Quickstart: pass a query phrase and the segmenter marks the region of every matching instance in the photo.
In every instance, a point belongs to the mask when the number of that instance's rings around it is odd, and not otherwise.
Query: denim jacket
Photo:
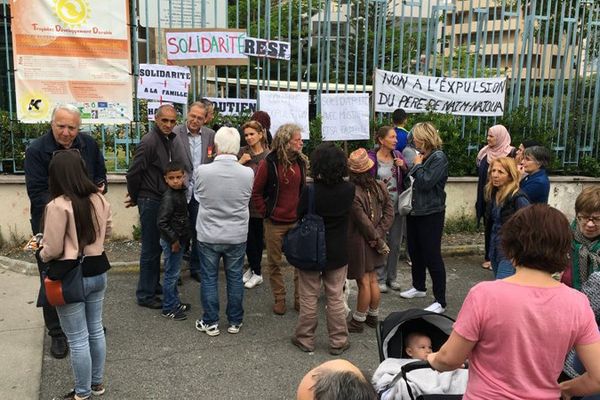
[[[415,216],[423,216],[437,213],[445,210],[446,193],[444,189],[448,178],[448,161],[446,155],[440,150],[436,150],[429,155],[423,163],[413,166],[408,175],[414,177],[412,200],[412,210],[410,215]]]

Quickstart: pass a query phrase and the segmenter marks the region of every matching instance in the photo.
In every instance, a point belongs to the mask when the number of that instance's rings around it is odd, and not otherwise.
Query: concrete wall
[[[0,177],[0,232],[5,240],[12,241],[15,237],[24,238],[29,238],[31,231],[29,220],[29,201],[24,183],[24,176],[5,175]],[[124,175],[109,175],[109,191],[106,197],[111,204],[113,215],[113,231],[115,236],[132,238],[133,225],[138,225],[138,215],[137,208],[125,208],[124,203],[126,188]],[[574,202],[583,187],[600,184],[600,179],[584,177],[551,177],[551,187],[549,204],[564,212],[570,219],[574,217]],[[450,178],[446,187],[447,197],[447,207],[446,218],[452,218],[464,215],[474,215],[474,207],[476,196],[477,179],[473,177],[465,177],[463,178]]]

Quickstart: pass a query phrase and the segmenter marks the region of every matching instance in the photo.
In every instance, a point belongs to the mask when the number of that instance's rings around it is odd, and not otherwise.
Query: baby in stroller
[[[438,350],[447,339],[452,329],[453,320],[446,315],[433,313],[419,309],[411,309],[405,311],[392,313],[378,326],[377,336],[381,363],[373,375],[372,382],[381,399],[388,400],[443,399],[460,399],[466,388],[468,373],[466,369],[460,369],[455,371],[440,373],[431,369],[426,361],[427,355],[434,351]]]

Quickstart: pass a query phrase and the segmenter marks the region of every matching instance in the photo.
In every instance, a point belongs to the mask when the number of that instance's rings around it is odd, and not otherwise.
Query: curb
[[[1,268],[25,275],[32,276],[38,276],[38,271],[37,264],[21,260],[14,259],[0,255],[0,268]],[[462,256],[484,254],[484,245],[459,245],[457,246],[442,246],[442,256],[447,257]],[[139,262],[117,262],[111,262],[111,273],[137,273],[139,270]]]

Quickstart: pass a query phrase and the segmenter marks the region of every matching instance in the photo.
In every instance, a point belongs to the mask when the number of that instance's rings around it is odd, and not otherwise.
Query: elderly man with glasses
[[[71,150],[79,152],[85,163],[89,177],[99,188],[102,192],[106,192],[106,170],[104,158],[94,138],[89,135],[79,133],[81,122],[80,110],[71,104],[58,104],[53,111],[51,118],[51,128],[40,137],[32,141],[26,150],[24,167],[27,191],[30,201],[30,219],[33,235],[41,232],[41,223],[45,207],[49,200],[48,181],[48,167],[54,153],[58,151]],[[55,308],[51,306],[43,306],[44,321],[49,334],[52,338],[51,353],[54,358],[64,358],[68,352],[67,342],[61,327]],[[38,269],[42,269],[44,265],[38,264]]]

